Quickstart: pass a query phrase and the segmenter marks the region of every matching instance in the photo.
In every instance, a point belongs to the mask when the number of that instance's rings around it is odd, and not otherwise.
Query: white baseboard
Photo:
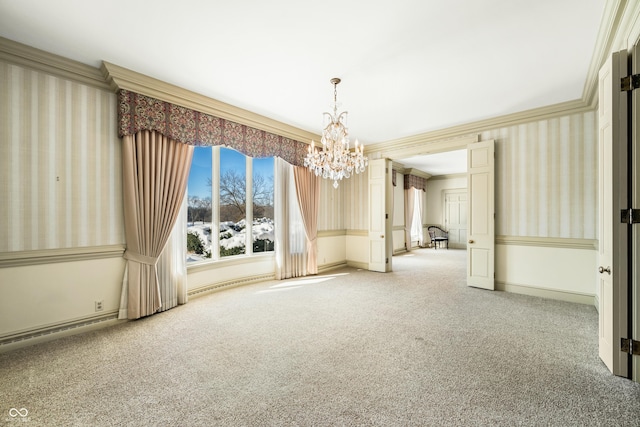
[[[595,304],[596,295],[586,294],[582,293],[537,287],[528,285],[520,285],[495,281],[496,290],[546,298],[551,299],[576,303],[591,305]]]
[[[13,333],[0,337],[0,353],[6,352],[20,348],[69,336],[109,327],[128,320],[117,320],[118,310],[112,311],[82,318],[34,328]]]
[[[199,287],[188,291],[188,297],[193,298],[205,295],[209,293],[240,286],[275,279],[274,275],[262,275],[260,276],[255,276],[245,277],[241,279],[233,280],[211,284]]]
[[[347,263],[344,261],[338,261],[340,262],[329,263],[321,265],[318,266],[318,273],[322,273],[339,268],[346,267]]]
[[[369,267],[368,263],[363,262],[353,261],[347,260],[347,265],[350,267],[362,269],[367,270],[369,269]]]

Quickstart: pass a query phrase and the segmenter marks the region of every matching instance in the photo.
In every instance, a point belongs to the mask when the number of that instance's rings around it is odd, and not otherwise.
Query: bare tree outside
[[[210,197],[202,198],[198,196],[189,196],[187,201],[188,205],[188,222],[195,224],[198,221],[202,223],[211,221],[212,206],[212,202]]]
[[[231,169],[225,171],[220,178],[220,222],[230,221],[237,222],[246,218],[246,175],[235,170]],[[259,174],[255,174],[253,184],[253,214],[254,218],[260,218],[264,217],[273,218],[273,180],[270,176],[268,179]],[[207,184],[210,188],[212,185],[212,181],[209,177]]]

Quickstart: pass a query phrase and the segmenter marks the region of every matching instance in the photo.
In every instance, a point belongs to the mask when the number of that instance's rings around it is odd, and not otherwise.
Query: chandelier
[[[337,189],[339,185],[339,180],[350,177],[353,172],[357,173],[364,172],[369,160],[363,154],[364,146],[355,141],[354,151],[350,150],[349,134],[346,125],[348,111],[337,113],[337,85],[342,81],[338,78],[334,78],[330,81],[334,86],[333,114],[327,112],[323,113],[324,122],[321,141],[322,145],[320,152],[316,147],[313,139],[304,160],[304,166],[310,169],[317,176],[334,181],[333,187]]]

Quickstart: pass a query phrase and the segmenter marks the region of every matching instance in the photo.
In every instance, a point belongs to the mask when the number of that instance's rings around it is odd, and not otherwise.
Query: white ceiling
[[[111,0],[105,3],[92,0],[0,0],[0,36],[54,53],[97,67],[104,60],[315,133],[321,132],[322,112],[327,111],[334,92],[329,80],[339,76],[338,99],[349,114],[350,134],[368,145],[479,120],[581,98],[604,7],[604,0],[332,0],[316,1],[290,0],[176,0]]]
[[[456,150],[426,155],[419,155],[408,158],[396,159],[396,161],[402,164],[407,168],[414,168],[428,173],[433,176],[458,174],[467,172],[467,150]]]

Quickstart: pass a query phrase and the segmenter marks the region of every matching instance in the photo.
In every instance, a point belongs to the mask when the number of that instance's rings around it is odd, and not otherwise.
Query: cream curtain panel
[[[274,214],[277,226],[275,230],[275,255],[276,259],[275,274],[277,280],[303,276],[307,276],[307,240],[303,221],[297,197],[294,177],[293,166],[284,160],[276,157],[275,162],[275,183],[274,188],[275,210]]]
[[[124,256],[127,262],[123,287],[127,287],[127,319],[135,319],[155,313],[162,305],[158,275],[156,264],[173,230],[184,199],[193,152],[193,146],[177,142],[155,131],[142,130],[132,135],[123,136],[123,180],[125,235],[127,246]]]
[[[319,208],[320,186],[320,178],[311,172],[307,168],[300,166],[295,166],[294,171],[295,185],[307,239],[307,270],[308,274],[318,274],[317,249],[317,221]]]

